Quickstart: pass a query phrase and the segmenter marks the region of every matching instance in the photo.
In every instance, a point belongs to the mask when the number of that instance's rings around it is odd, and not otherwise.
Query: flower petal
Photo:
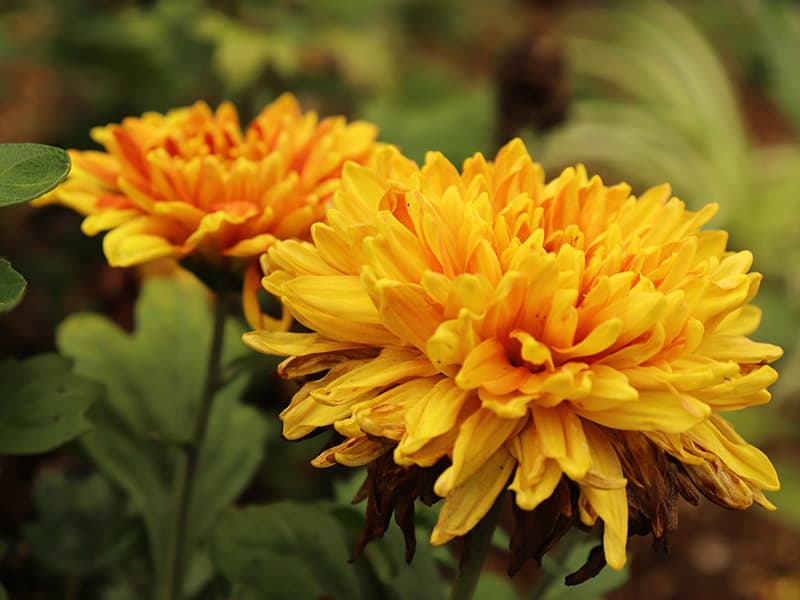
[[[432,532],[430,540],[432,545],[442,545],[457,536],[463,535],[470,531],[491,508],[500,492],[507,483],[512,471],[515,460],[505,447],[501,447],[468,478],[464,480],[448,494],[441,509],[437,523]]]

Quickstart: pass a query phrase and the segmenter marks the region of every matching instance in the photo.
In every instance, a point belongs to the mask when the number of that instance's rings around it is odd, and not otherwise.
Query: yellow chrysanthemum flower
[[[714,204],[690,213],[665,184],[634,198],[625,184],[608,187],[579,166],[548,182],[519,139],[503,147],[492,164],[479,153],[465,162],[461,173],[439,153],[429,153],[421,170],[390,148],[382,152],[374,169],[348,163],[326,223],[312,227],[313,242],[287,241],[274,245],[262,259],[265,289],[277,296],[312,333],[250,332],[244,340],[257,351],[290,356],[279,369],[288,378],[324,374],[304,384],[282,414],[285,436],[293,440],[330,424],[346,439],[315,459],[316,466],[381,464],[397,483],[393,469],[440,469],[432,491],[445,500],[430,541],[436,545],[470,532],[505,487],[513,490],[518,512],[529,514],[547,504],[552,513],[590,526],[602,520],[604,560],[616,570],[624,566],[629,528],[660,537],[673,526],[675,493],[691,498],[690,483],[721,504],[741,509],[755,502],[771,508],[761,491],[779,489],[775,471],[765,454],[743,441],[717,413],[767,402],[777,372],[765,364],[781,356],[781,348],[747,339],[759,323],[760,311],[750,304],[762,276],[750,272],[751,253],[727,251],[724,231],[699,231],[717,210]],[[559,526],[524,551],[540,559]]]
[[[226,101],[214,112],[203,102],[161,114],[153,112],[124,119],[121,123],[93,129],[91,135],[106,151],[70,151],[74,168],[68,180],[41,202],[60,202],[87,216],[81,228],[90,236],[110,229],[104,240],[104,251],[111,266],[130,266],[165,257],[182,258],[189,256],[216,265],[226,257],[248,260],[258,255],[277,239],[307,237],[310,225],[324,216],[326,205],[338,185],[344,161],[366,162],[375,150],[376,127],[363,121],[347,124],[342,116],[319,120],[315,112],[302,113],[295,97],[286,93],[265,108],[242,133],[235,107]]]

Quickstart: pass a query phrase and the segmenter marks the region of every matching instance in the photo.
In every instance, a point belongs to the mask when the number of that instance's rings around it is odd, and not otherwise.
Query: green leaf
[[[451,556],[446,548],[434,548],[429,544],[430,528],[416,527],[417,547],[411,563],[405,561],[405,541],[399,528],[392,523],[382,538],[370,542],[366,547],[354,566],[361,569],[368,568],[379,587],[379,593],[373,592],[367,597],[379,597],[391,600],[403,600],[407,598],[418,600],[442,600],[445,596],[445,587],[439,571],[440,562],[436,556],[436,552],[441,551]],[[365,525],[365,504],[354,506],[348,502],[347,504],[332,504],[329,509],[348,533],[348,547],[353,548],[360,537]],[[417,501],[416,512],[418,518],[425,505]],[[337,492],[338,496],[344,490],[340,488]],[[453,563],[447,567],[456,567]]]
[[[35,558],[57,574],[81,577],[99,571],[117,563],[132,546],[140,533],[137,522],[124,513],[123,498],[99,475],[95,474],[85,478],[71,478],[61,472],[50,472],[37,481],[33,492],[34,500],[39,516],[37,521],[24,527],[23,535]]]
[[[18,272],[13,269],[8,261],[4,259],[0,259],[0,313],[9,311],[15,307],[21,299],[24,293],[26,285],[26,281]]]
[[[393,600],[402,600],[413,597],[417,600],[442,600],[445,596],[445,590],[429,541],[430,532],[418,527],[416,533],[418,542],[413,560],[410,564],[406,563],[404,556],[405,548],[403,537],[398,527],[392,525],[387,531],[382,539],[371,542],[364,550],[364,554],[378,578],[384,586],[384,597]]]
[[[23,454],[44,452],[52,449],[87,431],[91,427],[84,414],[90,404],[100,399],[103,394],[102,386],[70,373],[70,361],[54,354],[46,354],[20,361],[11,359],[0,363],[0,454]]]
[[[351,551],[345,542],[345,533],[337,520],[320,507],[285,502],[238,510],[232,509],[223,513],[214,528],[211,539],[211,550],[214,561],[223,573],[234,585],[233,598],[270,598],[274,600],[323,597],[355,599],[363,597],[353,568],[347,561]]]
[[[14,144],[0,144],[0,206],[6,206],[31,200],[40,196],[56,187],[66,176],[70,169],[70,157],[63,149],[40,144],[16,143]]]
[[[156,569],[163,568],[166,562],[168,532],[175,520],[174,479],[184,455],[182,448],[192,434],[202,392],[212,326],[207,290],[194,278],[188,276],[176,279],[150,280],[144,284],[136,309],[136,330],[131,335],[102,317],[88,313],[68,318],[57,331],[57,344],[63,353],[75,359],[77,373],[106,384],[108,400],[97,405],[89,415],[96,428],[81,441],[95,463],[130,494],[135,507],[144,517]],[[261,460],[266,436],[273,430],[257,411],[239,402],[246,380],[239,376],[216,394],[200,462],[190,510],[189,548],[202,539],[219,510],[233,500],[247,484]],[[227,362],[248,351],[241,342],[241,328],[231,321],[226,326],[222,361]]]

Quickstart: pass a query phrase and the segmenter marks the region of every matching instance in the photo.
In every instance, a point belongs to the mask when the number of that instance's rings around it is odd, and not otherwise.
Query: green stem
[[[219,290],[216,299],[213,327],[204,387],[192,437],[186,446],[176,474],[176,490],[177,497],[175,519],[168,550],[165,576],[161,586],[159,597],[165,600],[179,600],[181,593],[189,552],[188,543],[188,526],[191,501],[198,475],[200,458],[208,427],[214,396],[220,385],[221,375],[221,363],[227,302],[225,291]]]
[[[505,494],[501,493],[490,510],[472,530],[470,540],[467,560],[463,565],[454,583],[450,596],[450,600],[470,600],[473,596],[481,574],[484,562],[489,550],[495,528],[498,522]]]

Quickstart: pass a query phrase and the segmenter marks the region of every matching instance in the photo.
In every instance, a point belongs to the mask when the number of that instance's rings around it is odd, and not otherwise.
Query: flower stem
[[[494,531],[498,522],[505,494],[501,493],[490,510],[472,530],[467,559],[462,566],[453,586],[450,596],[450,600],[470,600],[473,596],[479,580],[484,562],[491,544]]]
[[[185,447],[176,475],[177,500],[173,531],[167,534],[172,536],[168,550],[165,578],[161,590],[162,600],[179,600],[190,551],[188,547],[188,533],[189,515],[193,493],[199,471],[200,458],[208,427],[214,397],[220,385],[221,373],[221,364],[225,319],[227,311],[227,296],[222,286],[217,292],[214,314],[213,328],[206,372],[205,382],[191,440]]]

